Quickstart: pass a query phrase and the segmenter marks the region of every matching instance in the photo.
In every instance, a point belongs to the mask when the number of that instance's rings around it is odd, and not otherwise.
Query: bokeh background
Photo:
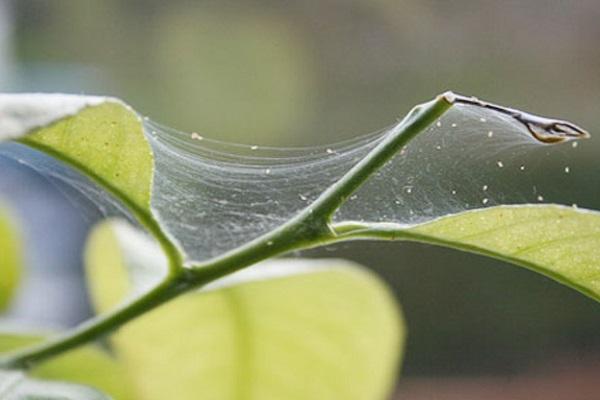
[[[117,95],[143,114],[172,127],[234,142],[289,146],[323,144],[370,132],[392,123],[412,106],[448,89],[548,115],[568,117],[595,133],[600,131],[600,4],[597,0],[463,1],[437,0],[250,0],[190,1],[128,0],[80,1],[0,0],[0,91],[62,92]],[[407,353],[396,397],[406,399],[594,399],[600,392],[600,309],[595,302],[538,275],[490,259],[429,246],[410,244],[359,243],[312,251],[306,256],[348,257],[370,266],[387,279],[403,305],[410,330]],[[0,157],[0,191],[3,200],[13,207],[30,245],[27,252],[28,274],[9,316],[15,321],[69,327],[90,316],[81,273],[81,249],[86,231],[98,216],[83,209],[41,176],[7,156]],[[589,173],[581,175],[577,186],[589,205],[600,205],[598,157],[600,140],[594,138],[583,145],[573,163]]]

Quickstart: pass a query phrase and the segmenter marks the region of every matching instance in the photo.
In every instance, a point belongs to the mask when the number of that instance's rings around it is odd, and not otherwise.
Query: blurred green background
[[[305,145],[331,143],[389,125],[414,105],[448,89],[548,115],[568,117],[595,133],[600,125],[600,3],[596,0],[561,1],[523,0],[489,1],[410,0],[186,1],[132,0],[79,1],[0,0],[0,89],[7,91],[52,91],[113,95],[123,98],[143,114],[172,127],[230,141],[266,145]],[[600,305],[547,279],[499,262],[424,245],[361,243],[310,252],[309,256],[349,257],[377,269],[394,288],[407,314],[410,336],[403,374],[408,377],[480,376],[487,375],[515,376],[548,364],[600,366]],[[587,205],[600,207],[597,163],[600,140],[594,138],[583,145],[574,163],[589,171],[577,179]],[[64,321],[69,324],[86,316],[80,308]],[[72,254],[77,254],[80,243],[74,240]]]

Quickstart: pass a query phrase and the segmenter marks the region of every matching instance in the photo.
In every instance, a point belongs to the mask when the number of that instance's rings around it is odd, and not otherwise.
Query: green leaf
[[[43,382],[17,376],[13,376],[22,388],[18,393],[22,393],[22,389],[32,390],[31,395],[36,393],[39,399],[105,399],[95,391],[99,390],[111,396],[116,400],[133,400],[130,387],[123,368],[104,352],[92,346],[86,346],[66,353],[34,368],[31,372],[32,377],[38,379],[56,381],[74,382],[78,385]],[[26,346],[41,341],[41,336],[1,333],[0,338],[0,352],[11,350]],[[96,397],[84,397],[92,392]],[[79,385],[85,385],[96,390],[92,390]],[[0,378],[0,388],[2,388],[2,378]],[[18,399],[29,397],[14,397]],[[42,391],[37,390],[42,387]]]
[[[179,257],[179,253],[171,242],[164,234],[162,228],[153,215],[151,208],[151,198],[154,167],[154,158],[151,146],[145,135],[140,116],[130,107],[118,99],[107,97],[85,96],[58,94],[0,94],[0,141],[14,140],[45,153],[67,164],[88,177],[106,190],[124,204],[138,221],[161,242],[164,250],[175,264]]]
[[[342,224],[335,227],[339,234],[334,241],[364,238],[419,241],[445,246],[489,256],[531,269],[569,286],[600,302],[600,213],[593,211],[555,205],[525,205],[523,206],[501,206],[465,212],[445,217],[407,229],[393,224]]]
[[[7,305],[13,294],[19,279],[20,271],[22,264],[21,255],[21,248],[18,234],[14,225],[6,212],[0,206],[0,310],[4,309]]]
[[[120,358],[135,381],[138,399],[147,400],[171,398],[175,389],[178,400],[193,399],[312,399],[378,400],[386,398],[395,381],[398,358],[404,336],[403,324],[395,302],[384,284],[372,274],[357,265],[341,260],[278,260],[257,265],[247,270],[234,274],[203,290],[182,296],[154,310],[125,326],[113,336],[113,342]],[[111,307],[124,293],[122,268],[127,262],[122,250],[132,245],[131,241],[119,242],[117,234],[111,238],[105,224],[91,238],[87,251],[88,274],[93,286],[93,297],[101,312]]]
[[[30,107],[37,106],[49,114],[40,127],[31,127],[36,114],[23,107],[16,109],[13,114],[22,116],[24,125],[19,129],[14,128],[10,136],[4,132],[0,132],[0,140],[4,136],[18,139],[22,142],[56,157],[66,162],[119,195],[121,199],[149,213],[151,184],[153,167],[153,158],[150,146],[144,135],[140,119],[134,111],[123,103],[114,99],[77,96],[55,95],[30,95]],[[72,106],[61,106],[61,101],[65,101]],[[39,103],[44,101],[48,102],[43,108]],[[0,128],[6,125],[6,121]]]

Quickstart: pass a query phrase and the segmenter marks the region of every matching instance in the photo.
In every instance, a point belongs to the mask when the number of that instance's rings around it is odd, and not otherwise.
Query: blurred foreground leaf
[[[19,276],[20,270],[22,266],[21,253],[21,248],[18,235],[14,225],[8,216],[4,209],[0,208],[0,311],[6,307],[14,292]]]
[[[20,388],[17,392],[21,397],[6,397],[8,399],[58,399],[62,400],[73,399],[104,399],[110,397],[104,397],[94,390],[79,385],[85,385],[103,392],[117,400],[133,400],[124,370],[110,356],[98,349],[88,345],[55,358],[33,369],[30,375],[36,379],[21,378],[12,372],[0,372],[11,374],[4,377],[5,381],[9,379],[15,379]],[[8,351],[35,343],[41,340],[41,337],[2,333],[0,337],[0,352]],[[73,382],[77,385],[38,381],[37,379],[57,381]],[[7,394],[2,392],[2,378],[0,374],[0,398],[4,400]],[[24,395],[29,393],[29,397]]]
[[[378,400],[386,398],[395,381],[398,358],[404,336],[404,329],[395,302],[382,282],[364,269],[343,260],[279,260],[260,264],[233,275],[208,288],[182,296],[128,324],[113,336],[113,343],[130,376],[134,379],[138,398],[144,400],[172,398],[175,392],[178,400],[193,399],[312,399]],[[118,235],[110,236],[105,225],[99,228],[104,234],[93,234],[87,250],[88,271],[95,302],[102,312],[115,305],[116,297],[123,296],[123,268],[126,263],[124,248],[135,242],[118,242]]]
[[[35,399],[52,400],[110,400],[109,397],[93,389],[80,385],[39,380],[29,378],[21,371],[0,371],[0,398],[7,400],[31,400]]]

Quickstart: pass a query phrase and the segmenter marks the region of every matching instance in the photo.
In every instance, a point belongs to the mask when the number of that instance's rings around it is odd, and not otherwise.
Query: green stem
[[[372,174],[380,168],[413,138],[431,124],[453,105],[450,95],[444,94],[427,103],[417,106],[397,125],[388,134],[370,153],[353,167],[338,181],[327,189],[309,206],[285,224],[263,236],[219,257],[197,265],[181,268],[180,257],[165,237],[160,228],[147,218],[143,212],[134,212],[159,240],[169,259],[170,265],[170,275],[166,280],[144,295],[106,315],[89,321],[70,332],[42,344],[12,353],[0,358],[0,368],[26,368],[96,339],[105,335],[146,312],[194,288],[200,287],[208,283],[258,262],[290,251],[315,247],[333,240],[330,220],[335,212],[353,192],[357,190]]]
[[[376,147],[355,165],[341,178],[327,189],[309,206],[285,224],[265,235],[217,258],[190,268],[195,276],[194,280],[198,286],[229,274],[261,260],[292,250],[310,248],[321,244],[331,236],[330,220],[335,212],[353,192],[357,190],[373,173],[379,169],[412,139],[444,114],[453,105],[453,96],[449,94],[441,94],[431,101],[414,107],[401,122],[396,125]]]

